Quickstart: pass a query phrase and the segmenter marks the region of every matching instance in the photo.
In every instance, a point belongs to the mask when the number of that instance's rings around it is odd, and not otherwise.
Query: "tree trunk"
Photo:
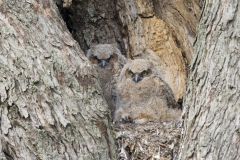
[[[194,159],[198,160],[202,159],[221,160],[235,160],[240,159],[240,85],[239,81],[240,77],[240,5],[240,0],[226,1],[222,0],[216,1],[210,0],[205,2],[198,33],[198,37],[195,47],[195,57],[192,63],[186,98],[184,102],[184,117],[183,140],[180,159],[184,160],[189,159]]]
[[[90,159],[94,160],[99,159],[114,159],[115,149],[112,137],[110,132],[108,118],[108,109],[98,84],[95,71],[84,55],[76,41],[73,40],[67,28],[61,18],[56,6],[52,0],[0,0],[0,90],[0,159]]]

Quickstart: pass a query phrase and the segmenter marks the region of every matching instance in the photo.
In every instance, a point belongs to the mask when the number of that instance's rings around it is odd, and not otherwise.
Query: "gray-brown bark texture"
[[[73,40],[62,20],[53,1],[49,0],[0,0],[0,159],[73,159],[90,159],[94,160],[101,159],[105,160],[110,159],[114,159],[114,149],[113,142],[109,128],[108,117],[108,109],[98,84],[95,71],[83,54],[77,42]]]
[[[187,93],[184,104],[184,119],[183,140],[180,159],[185,160],[193,159],[196,160],[204,159],[219,160],[236,160],[240,159],[240,85],[239,81],[240,77],[240,1],[238,0],[229,1],[221,0],[206,0],[198,32],[198,36],[195,48],[196,54],[191,67],[191,73],[188,85]]]

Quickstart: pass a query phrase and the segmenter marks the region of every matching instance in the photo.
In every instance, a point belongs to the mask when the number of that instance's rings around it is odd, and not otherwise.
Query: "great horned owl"
[[[181,104],[183,93],[184,87],[185,89],[185,84],[183,84],[183,79],[182,74],[176,74],[175,70],[178,71],[179,69],[180,68],[175,68],[174,72],[173,69],[174,66],[170,66],[163,61],[157,54],[157,53],[150,49],[145,49],[140,53],[138,53],[138,55],[134,57],[140,59],[138,58],[149,60],[153,64],[155,68],[158,68],[158,70],[161,70],[161,79],[165,82],[166,82],[173,92],[175,99],[179,104]]]
[[[126,58],[122,55],[119,49],[113,44],[97,44],[99,45],[92,46],[87,52],[87,56],[92,63],[96,66],[99,76],[100,84],[103,90],[103,92],[104,96],[108,103],[112,110],[113,108],[114,110],[115,102],[115,80],[118,75],[119,75],[121,70],[126,62]]]
[[[178,109],[177,104],[174,98],[172,91],[168,85],[161,78],[161,73],[149,60],[141,59],[136,59],[127,63],[122,70],[119,79],[117,83],[117,98],[116,109],[114,113],[114,122],[127,122],[142,123],[150,121],[162,121],[177,120],[181,114],[181,110]]]

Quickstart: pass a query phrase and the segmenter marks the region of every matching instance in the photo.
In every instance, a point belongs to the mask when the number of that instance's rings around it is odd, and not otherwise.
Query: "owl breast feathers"
[[[151,61],[143,59],[137,59],[129,61],[122,70],[119,78],[117,82],[117,87],[116,92],[117,96],[116,109],[114,115],[114,122],[127,122],[142,123],[150,121],[164,121],[175,120],[179,118],[181,111],[177,108],[177,104],[173,95],[172,91],[168,85],[161,78],[161,72],[155,67]]]

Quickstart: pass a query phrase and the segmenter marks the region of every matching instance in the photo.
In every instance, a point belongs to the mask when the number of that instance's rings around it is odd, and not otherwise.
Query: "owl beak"
[[[99,64],[101,68],[105,68],[108,64],[109,63],[105,60],[101,60]]]
[[[138,75],[140,74],[135,74],[133,78],[133,80],[136,84],[137,83],[143,79]]]

